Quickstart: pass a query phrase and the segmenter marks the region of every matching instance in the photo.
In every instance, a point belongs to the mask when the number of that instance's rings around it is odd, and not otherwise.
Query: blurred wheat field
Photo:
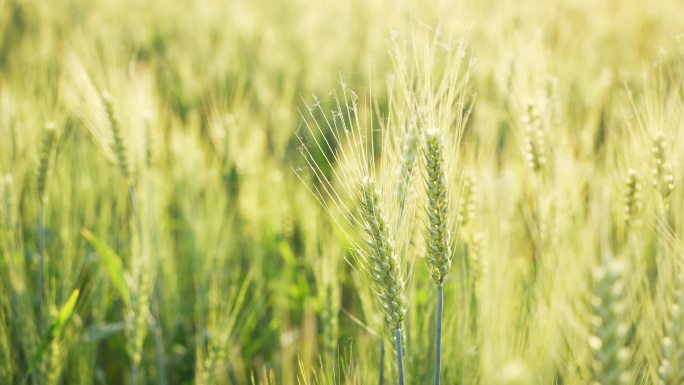
[[[390,0],[311,1],[297,0],[162,1],[0,0],[0,384],[303,384],[522,384],[554,385],[684,384],[684,156],[684,4],[674,0],[440,1]]]

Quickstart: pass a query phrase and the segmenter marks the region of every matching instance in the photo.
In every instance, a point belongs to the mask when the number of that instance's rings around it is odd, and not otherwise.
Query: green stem
[[[378,384],[380,385],[384,385],[384,361],[385,351],[384,342],[381,338],[380,343],[380,349],[379,370],[379,377]]]
[[[161,385],[167,385],[168,383],[165,370],[165,358],[162,331],[159,312],[158,297],[158,290],[155,290],[152,298],[152,316],[150,320],[152,329],[154,334],[155,343],[156,361],[158,376],[158,383]],[[156,285],[156,289],[158,289],[158,285]]]
[[[45,260],[46,238],[46,232],[44,224],[44,205],[40,203],[37,221],[38,241],[38,253],[39,261],[37,285],[37,299],[39,320],[38,321],[39,329],[41,333],[45,322],[46,322],[45,301],[46,294],[45,285],[46,265]]]
[[[143,251],[141,250],[143,231],[142,219],[138,210],[137,199],[136,197],[137,193],[135,184],[132,181],[129,186],[129,200],[131,208],[131,214],[133,218],[135,226],[135,230],[139,237],[138,241],[139,243],[138,247],[141,248],[137,251]]]
[[[130,385],[135,385],[137,384],[138,370],[138,364],[134,363],[133,363],[131,367],[131,376]]]
[[[434,385],[440,385],[441,352],[441,347],[442,325],[443,303],[443,285],[444,284],[440,283],[437,288],[438,289],[437,306],[437,315],[435,336],[436,346],[435,358],[434,381]]]
[[[394,330],[394,334],[396,347],[397,365],[398,373],[398,385],[404,385],[404,379],[403,356],[402,347],[401,332],[401,328],[399,327]]]
[[[131,213],[134,223],[134,231],[136,231],[137,237],[137,244],[133,245],[133,247],[137,253],[138,257],[142,256],[143,244],[142,236],[143,238],[142,220],[137,207],[136,190],[135,184],[131,181],[129,181],[128,195],[131,208]],[[136,385],[139,369],[139,364],[134,361],[131,365],[131,378],[130,385]],[[139,287],[139,276],[138,279],[138,289]],[[136,355],[134,351],[132,355]],[[132,356],[133,360],[136,359]]]

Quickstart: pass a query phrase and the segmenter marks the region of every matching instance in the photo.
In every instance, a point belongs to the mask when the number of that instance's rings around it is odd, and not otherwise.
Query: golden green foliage
[[[458,385],[632,383],[640,385],[681,383],[684,364],[679,273],[684,233],[684,129],[684,5],[672,0],[447,1],[389,0],[312,1],[296,0],[170,1],[0,0],[0,383],[61,384],[359,384],[394,383],[398,375],[388,330],[401,326],[406,384],[431,383],[435,358],[436,282],[444,288],[440,382]],[[619,255],[624,270],[599,260],[602,255]]]

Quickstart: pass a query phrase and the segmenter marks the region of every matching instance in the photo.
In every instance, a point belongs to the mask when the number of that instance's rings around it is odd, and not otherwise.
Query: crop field
[[[0,0],[0,385],[186,385],[366,385],[684,385],[684,2],[673,0],[350,0],[346,1],[272,0]]]

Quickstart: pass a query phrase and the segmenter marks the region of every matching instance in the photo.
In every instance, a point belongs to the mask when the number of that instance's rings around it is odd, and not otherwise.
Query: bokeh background
[[[461,58],[472,68],[468,94],[473,106],[463,137],[459,169],[473,181],[471,235],[462,237],[455,259],[474,253],[478,266],[477,303],[471,304],[459,283],[469,279],[459,266],[447,281],[443,384],[586,384],[591,376],[590,270],[609,253],[630,261],[628,280],[630,366],[635,384],[657,384],[670,303],[678,291],[675,273],[682,240],[682,183],[676,182],[665,206],[652,182],[654,140],[661,135],[674,179],[683,174],[684,5],[677,1],[609,0],[530,1],[296,0],[164,1],[0,0],[0,383],[65,384],[374,384],[384,363],[386,383],[392,383],[391,346],[363,274],[353,268],[350,245],[308,188],[307,165],[300,151],[303,116],[316,96],[326,112],[342,82],[362,95],[371,91],[380,115],[387,114],[398,49],[408,52],[425,36],[466,42]],[[408,383],[426,383],[432,378],[434,294],[422,261],[422,243],[418,233],[409,288],[406,365]],[[549,161],[542,176],[526,167],[524,117],[532,104],[545,114],[542,143]],[[633,235],[624,229],[625,179],[630,168],[642,176],[643,202]],[[120,123],[119,140],[110,131],[105,100],[110,100]],[[639,278],[653,266],[660,266],[658,279]],[[476,328],[467,326],[475,308],[479,315]],[[73,306],[64,306],[76,288],[80,290]],[[125,154],[129,169],[121,169],[119,154]]]

